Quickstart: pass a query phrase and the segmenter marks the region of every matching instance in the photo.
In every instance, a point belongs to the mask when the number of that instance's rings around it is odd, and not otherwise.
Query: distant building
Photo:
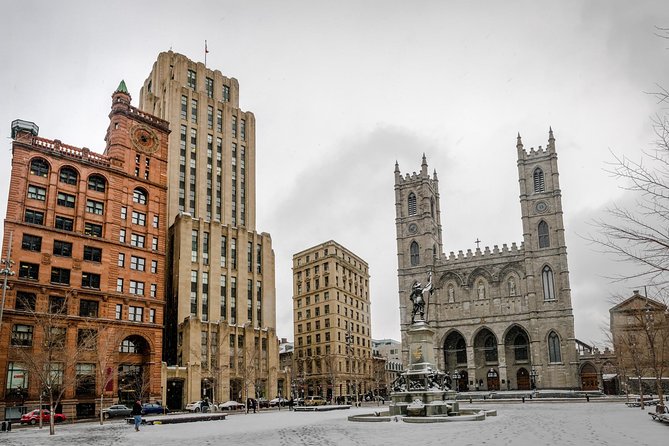
[[[59,140],[40,137],[34,124],[18,120],[13,123],[10,191],[4,227],[3,259],[7,258],[10,241],[13,276],[9,276],[0,331],[0,414],[9,419],[18,418],[23,410],[36,408],[47,385],[64,391],[61,411],[71,418],[95,417],[100,411],[100,396],[105,395],[107,405],[114,401],[128,403],[139,398],[145,401],[161,401],[161,365],[165,295],[164,283],[167,191],[166,186],[168,122],[133,108],[125,83],[121,82],[113,96],[104,154],[65,144]]]
[[[356,398],[373,390],[369,280],[369,270],[366,262],[349,250],[334,241],[330,240],[293,255],[293,302],[295,345],[293,379],[298,396],[321,395],[327,399],[342,397]]]
[[[526,151],[519,134],[516,145],[523,243],[474,249],[444,255],[437,174],[429,175],[425,156],[419,173],[402,175],[398,164],[395,168],[396,221],[401,329],[405,362],[407,358],[406,334],[411,322],[412,303],[408,299],[415,282],[427,283],[429,272],[433,273],[434,291],[429,297],[426,319],[436,331],[434,347],[439,369],[458,376],[456,385],[459,390],[494,390],[542,388],[579,389],[578,360],[575,348],[574,323],[572,308],[555,138],[550,130],[547,147]],[[484,181],[493,188],[495,184],[492,178],[478,179],[472,176],[471,182]],[[453,211],[464,215],[466,207],[477,203],[462,203],[462,208]],[[489,225],[500,216],[491,215]]]
[[[610,327],[614,349],[618,362],[618,371],[621,390],[631,393],[639,393],[640,387],[646,393],[656,393],[656,379],[660,375],[665,394],[669,391],[669,315],[666,304],[640,294],[635,290],[632,296],[610,309]]]
[[[390,392],[390,386],[394,380],[398,378],[403,371],[402,354],[402,346],[400,342],[392,339],[382,339],[380,340],[372,340],[373,357],[382,358],[383,362],[382,366],[384,375],[379,388],[379,394],[387,397]],[[377,375],[380,370],[375,370],[375,380],[379,380]]]

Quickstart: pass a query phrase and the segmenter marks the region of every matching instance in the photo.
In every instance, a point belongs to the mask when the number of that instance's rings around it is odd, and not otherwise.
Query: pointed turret
[[[122,93],[129,94],[125,83],[124,80],[121,80],[119,85],[116,90],[116,92]]]
[[[551,126],[549,126],[549,134],[547,150],[554,152],[555,150],[555,140]]]
[[[519,159],[525,154],[524,147],[523,145],[521,136],[519,132],[518,131],[517,138],[517,146],[516,144],[518,156]]]
[[[428,174],[427,170],[428,164],[427,166],[426,156],[424,152],[422,156],[421,174],[425,176],[429,175]]]
[[[438,181],[437,172],[435,168],[433,174],[433,179],[436,181]]]
[[[131,97],[128,91],[124,80],[121,80],[120,84],[115,91],[112,96],[112,112],[121,109],[127,109],[130,105],[131,101]]]
[[[401,175],[398,161],[396,160],[394,173],[395,177],[395,183],[397,184],[401,179]]]

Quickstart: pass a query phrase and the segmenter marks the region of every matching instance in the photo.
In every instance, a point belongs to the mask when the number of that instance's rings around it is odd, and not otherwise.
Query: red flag
[[[207,41],[205,39],[205,54],[208,53],[207,45]]]

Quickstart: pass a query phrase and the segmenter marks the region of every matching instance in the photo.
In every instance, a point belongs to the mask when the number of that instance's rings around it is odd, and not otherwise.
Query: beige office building
[[[327,399],[335,399],[347,396],[354,400],[357,395],[361,397],[373,389],[372,373],[373,367],[372,355],[368,264],[352,252],[334,241],[330,240],[293,255],[293,287],[294,329],[295,333],[293,379],[292,387],[296,396],[320,395]]]
[[[172,409],[206,396],[215,401],[242,400],[248,397],[271,397],[276,393],[278,346],[275,330],[276,324],[274,258],[270,234],[256,231],[255,117],[239,108],[239,81],[169,50],[160,54],[141,90],[140,109],[170,122],[167,211],[169,224],[166,323],[164,358],[167,363],[167,404]]]

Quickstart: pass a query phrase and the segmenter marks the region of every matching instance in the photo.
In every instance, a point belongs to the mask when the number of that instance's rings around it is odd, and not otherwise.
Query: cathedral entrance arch
[[[474,339],[474,360],[478,375],[473,378],[478,381],[481,388],[485,377],[485,375],[492,366],[498,366],[498,345],[497,338],[492,331],[487,328],[482,328],[476,335]]]
[[[531,384],[529,372],[525,368],[521,368],[516,372],[517,388],[519,390],[531,390]]]
[[[444,341],[443,349],[444,351],[444,366],[446,371],[453,372],[459,367],[467,367],[467,360],[466,343],[464,338],[461,333],[454,331],[448,335]]]
[[[581,390],[598,390],[598,378],[597,371],[593,365],[587,362],[581,369],[580,378],[581,376]]]

